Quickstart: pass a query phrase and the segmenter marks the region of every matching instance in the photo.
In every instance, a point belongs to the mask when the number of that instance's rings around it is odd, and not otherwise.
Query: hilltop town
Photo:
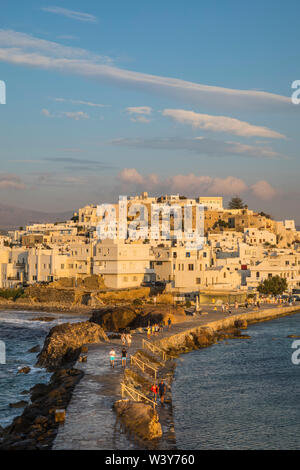
[[[126,237],[110,237],[99,239],[97,227],[102,218],[96,205],[87,205],[75,213],[71,220],[59,223],[33,224],[7,233],[0,238],[0,289],[8,289],[42,285],[68,287],[76,287],[88,279],[97,279],[96,290],[119,290],[158,286],[166,294],[172,294],[175,300],[194,300],[197,295],[203,302],[226,295],[240,296],[254,292],[262,281],[277,276],[286,279],[289,292],[300,290],[300,235],[293,220],[275,221],[267,214],[254,212],[244,205],[238,208],[223,208],[223,197],[202,197],[191,199],[178,195],[166,195],[159,198],[150,197],[146,192],[128,199],[126,219]],[[151,229],[151,208],[154,204],[164,204],[169,208],[191,206],[194,224],[196,215],[194,208],[200,204],[203,209],[203,234],[201,247],[192,243],[184,236],[179,239],[174,236],[175,217],[171,210],[170,221],[170,238],[166,237],[162,230],[155,231],[155,237],[148,235]],[[139,239],[130,235],[130,226],[138,217],[130,209],[133,204],[146,207],[149,224],[147,235]],[[116,214],[119,210],[119,205],[115,203]],[[120,233],[120,226],[115,233]]]

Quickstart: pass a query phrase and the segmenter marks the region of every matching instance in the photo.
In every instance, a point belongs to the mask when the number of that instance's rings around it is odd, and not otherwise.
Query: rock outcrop
[[[59,424],[55,422],[55,409],[66,409],[72,395],[73,389],[83,376],[83,372],[75,369],[62,369],[52,375],[49,385],[38,384],[31,388],[31,404],[26,407],[21,416],[16,417],[11,424],[7,428],[0,430],[0,450],[37,450],[50,449],[57,433]]]
[[[60,367],[72,364],[76,361],[80,354],[82,346],[88,343],[98,343],[101,341],[107,341],[108,339],[102,328],[97,324],[88,321],[71,324],[67,323],[53,327],[46,338],[44,344],[42,351],[38,354],[38,360],[36,365],[39,367],[45,367],[48,371],[52,371],[56,370]]]
[[[28,374],[30,372],[31,368],[29,366],[25,366],[21,368],[19,368],[17,373],[21,373]]]
[[[127,429],[135,435],[144,440],[153,440],[162,437],[162,430],[157,413],[152,406],[141,402],[134,402],[127,400],[119,400],[114,404],[114,408],[118,416]]]
[[[174,324],[178,321],[183,321],[185,314],[183,308],[176,306],[172,307],[172,313],[170,313],[170,307],[167,305],[149,305],[145,304],[140,307],[135,307],[130,305],[126,305],[115,307],[114,306],[101,308],[94,311],[90,320],[91,321],[100,325],[107,331],[111,331],[118,332],[128,328],[129,329],[135,329],[141,327],[145,327],[149,324],[159,323],[162,321],[166,324],[169,316]]]
[[[130,326],[136,318],[139,312],[133,308],[129,307],[121,306],[123,307],[108,307],[94,311],[90,320],[90,321],[102,326],[106,331],[120,331]]]

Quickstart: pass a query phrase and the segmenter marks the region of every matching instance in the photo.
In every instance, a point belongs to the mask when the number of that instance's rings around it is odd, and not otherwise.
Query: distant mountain
[[[40,211],[30,210],[20,208],[8,205],[0,204],[0,230],[16,229],[22,226],[23,227],[32,223],[58,222],[67,220],[73,215],[72,211],[60,213],[49,213]]]

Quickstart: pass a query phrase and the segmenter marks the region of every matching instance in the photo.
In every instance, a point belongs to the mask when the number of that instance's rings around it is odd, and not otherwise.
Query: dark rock
[[[9,406],[11,408],[24,408],[28,403],[27,401],[21,400],[21,401],[14,403],[10,403]]]
[[[49,317],[45,316],[43,317],[36,317],[29,319],[32,321],[50,322],[54,320],[54,318],[53,317]]]
[[[30,390],[25,390],[21,392],[21,395],[26,395],[30,393]]]
[[[35,353],[40,352],[41,349],[39,345],[35,346],[28,350],[29,353]]]
[[[83,372],[76,369],[60,369],[52,375],[49,384],[38,384],[31,388],[31,399],[32,403],[26,406],[21,416],[16,417],[11,424],[3,430],[2,441],[0,444],[0,450],[21,450],[50,449],[57,433],[59,424],[55,422],[55,417],[54,413],[56,409],[66,409],[71,398],[74,388],[83,376]]]
[[[60,367],[74,364],[80,355],[83,346],[87,343],[98,343],[101,341],[107,341],[108,339],[102,328],[97,324],[93,323],[89,321],[70,324],[71,323],[67,323],[53,327],[46,338],[43,348],[38,357],[37,366],[42,367],[46,367],[48,371],[53,371]]]
[[[247,328],[248,324],[246,320],[243,320],[239,319],[234,322],[234,326],[237,328],[243,328],[243,329]]]
[[[90,319],[90,321],[102,326],[105,330],[110,331],[120,331],[130,326],[137,316],[137,312],[134,308],[123,306],[121,307],[109,307],[95,311]]]
[[[25,366],[21,368],[19,368],[17,373],[21,373],[28,374],[30,372],[31,368],[29,366]]]

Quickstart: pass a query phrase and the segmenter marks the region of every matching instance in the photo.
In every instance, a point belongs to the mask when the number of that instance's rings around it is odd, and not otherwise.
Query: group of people
[[[123,346],[121,353],[121,360],[122,368],[124,369],[126,368],[127,352],[126,348],[124,347]],[[110,364],[111,368],[113,368],[115,367],[116,357],[116,352],[114,348],[112,348],[109,354],[110,360]]]
[[[122,368],[124,369],[126,368],[127,354],[126,344],[127,342],[128,348],[130,348],[132,341],[132,335],[129,333],[122,333],[121,336],[121,340],[123,347],[121,351],[121,360]],[[114,348],[113,347],[109,353],[110,363],[111,368],[115,368],[116,358],[116,352]]]
[[[123,346],[125,346],[127,341],[128,347],[132,346],[131,345],[132,339],[132,335],[129,333],[122,333],[121,336],[121,341]]]
[[[160,383],[157,385],[155,382],[151,387],[151,391],[153,394],[153,398],[156,404],[158,394],[159,394],[161,405],[164,405],[165,395],[167,390],[167,386],[162,379]]]
[[[148,324],[147,329],[147,337],[150,338],[152,334],[153,335],[156,336],[160,333],[159,332],[163,331],[165,325],[163,321],[159,322],[161,323],[157,323],[150,325],[150,323]],[[170,317],[169,317],[167,322],[168,328],[169,329],[170,329],[172,322]]]

